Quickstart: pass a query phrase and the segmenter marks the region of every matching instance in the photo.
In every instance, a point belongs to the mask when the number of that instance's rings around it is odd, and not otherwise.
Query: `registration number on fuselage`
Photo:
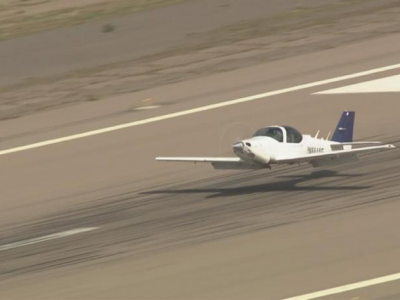
[[[314,147],[307,147],[307,152],[308,154],[317,153],[322,153],[324,152],[324,148]]]

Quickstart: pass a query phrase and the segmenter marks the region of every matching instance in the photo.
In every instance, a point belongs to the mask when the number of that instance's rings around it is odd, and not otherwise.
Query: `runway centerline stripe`
[[[373,279],[363,281],[356,283],[346,285],[333,288],[320,291],[299,296],[283,299],[284,300],[309,300],[327,296],[341,293],[371,286],[386,283],[393,281],[400,280],[400,272],[395,274],[389,275]]]
[[[100,227],[89,227],[87,228],[81,228],[65,231],[47,235],[39,237],[29,239],[2,245],[0,247],[0,252],[3,251],[12,249],[25,246],[43,242],[55,239],[57,239],[70,236],[95,230],[99,228]]]
[[[396,64],[394,65],[378,68],[343,76],[328,79],[277,90],[254,95],[218,103],[195,108],[146,119],[108,127],[72,135],[48,140],[40,142],[17,147],[3,150],[0,151],[0,155],[4,155],[8,154],[32,149],[46,146],[83,138],[132,127],[143,125],[160,121],[197,113],[224,107],[233,105],[252,101],[283,94],[328,84],[378,73],[392,70],[400,68],[400,64]]]

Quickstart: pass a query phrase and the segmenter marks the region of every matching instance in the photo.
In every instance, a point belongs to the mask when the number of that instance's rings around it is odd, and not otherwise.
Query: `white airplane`
[[[390,144],[381,144],[381,142],[353,142],[353,132],[355,111],[344,111],[338,124],[331,140],[318,138],[318,134],[314,137],[307,135],[303,135],[291,126],[271,126],[260,129],[250,138],[236,142],[232,145],[233,151],[237,157],[157,157],[156,161],[192,162],[196,163],[201,162],[211,163],[215,169],[254,169],[271,168],[272,165],[309,163],[314,167],[328,166],[357,161],[357,154],[364,152],[368,152],[395,148],[395,146]]]

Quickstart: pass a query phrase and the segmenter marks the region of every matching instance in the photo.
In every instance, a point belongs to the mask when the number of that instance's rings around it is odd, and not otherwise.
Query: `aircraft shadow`
[[[247,195],[255,193],[264,193],[281,191],[286,192],[313,191],[351,191],[367,189],[372,186],[325,186],[321,185],[307,186],[297,186],[298,184],[322,178],[339,177],[356,177],[364,175],[362,174],[340,174],[335,171],[318,171],[307,175],[276,176],[279,178],[290,178],[290,180],[270,183],[228,188],[204,188],[182,189],[170,189],[158,190],[143,192],[141,194],[153,195],[162,194],[211,194],[206,198],[237,196],[240,195]]]

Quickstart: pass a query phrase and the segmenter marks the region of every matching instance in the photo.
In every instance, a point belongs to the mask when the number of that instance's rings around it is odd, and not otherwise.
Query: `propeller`
[[[219,148],[218,155],[228,156],[232,156],[232,146],[234,143],[251,137],[252,133],[251,129],[249,125],[242,122],[235,122],[225,126],[222,132],[219,143]]]

